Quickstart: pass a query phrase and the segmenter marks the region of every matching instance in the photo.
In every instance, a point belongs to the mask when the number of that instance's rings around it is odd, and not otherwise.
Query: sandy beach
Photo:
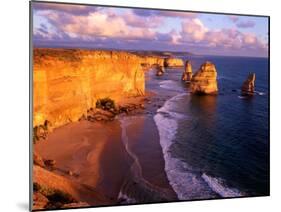
[[[72,123],[54,130],[49,136],[47,140],[40,142],[35,146],[35,150],[44,158],[55,160],[57,162],[55,173],[63,175],[73,180],[102,191],[110,199],[114,198],[114,196],[118,196],[118,184],[120,188],[125,173],[129,166],[129,159],[124,150],[121,138],[119,122],[115,121],[104,124],[85,121]],[[104,164],[110,172],[108,173],[101,168]],[[72,172],[78,177],[67,175],[68,170]],[[112,156],[106,160],[105,157],[108,153]],[[119,170],[112,174],[113,170]],[[103,182],[107,178],[107,183]],[[112,184],[110,187],[104,186]]]
[[[158,108],[158,104],[162,103],[153,93],[149,92],[145,97],[130,98],[123,101],[122,104],[130,104],[133,102],[145,102],[145,110],[140,110],[132,111],[130,115],[122,114],[112,121],[102,122],[94,122],[86,120],[70,123],[55,129],[49,134],[46,140],[42,140],[36,143],[35,150],[42,158],[56,161],[56,165],[52,172],[57,175],[61,176],[74,183],[87,186],[93,190],[93,197],[100,193],[103,200],[95,201],[89,201],[89,198],[82,198],[78,201],[85,202],[90,205],[117,204],[125,204],[133,202],[158,202],[176,199],[176,195],[169,183],[164,168],[164,161],[159,139],[157,128],[153,120],[152,114]],[[139,199],[131,199],[130,194]]]

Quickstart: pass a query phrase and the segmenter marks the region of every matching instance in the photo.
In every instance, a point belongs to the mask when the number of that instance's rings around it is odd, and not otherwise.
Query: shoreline
[[[129,114],[123,114],[117,115],[115,120],[104,122],[93,122],[86,120],[70,123],[55,129],[48,136],[46,140],[38,141],[35,145],[35,151],[39,153],[42,158],[56,161],[55,169],[50,172],[66,178],[71,181],[94,188],[95,193],[99,193],[106,198],[105,202],[100,204],[119,204],[126,203],[124,196],[128,196],[125,190],[131,190],[138,198],[137,202],[149,202],[173,200],[177,199],[176,195],[169,183],[164,168],[164,161],[159,139],[157,128],[153,119],[153,114],[166,101],[158,97],[152,91],[147,91],[145,96],[139,97],[132,97],[122,102],[122,104],[128,105],[133,102],[144,103],[145,107],[141,112],[138,108]],[[138,146],[146,139],[141,137],[139,144],[132,145],[135,134],[142,135],[140,129],[144,129],[142,123],[146,117],[146,123],[153,126],[149,137],[155,138],[152,143],[148,141],[152,146],[149,147],[151,151],[147,151],[147,147],[143,147]],[[124,139],[124,132],[128,127],[129,144],[126,149]],[[124,127],[124,120],[134,118],[134,122]],[[133,151],[139,161],[139,165],[135,166],[135,158],[131,157]],[[148,152],[147,156],[142,156],[143,152]],[[154,158],[149,162],[145,158]],[[88,204],[94,206],[92,202],[86,202]],[[80,198],[78,202],[85,202]],[[138,151],[142,148],[142,153]]]

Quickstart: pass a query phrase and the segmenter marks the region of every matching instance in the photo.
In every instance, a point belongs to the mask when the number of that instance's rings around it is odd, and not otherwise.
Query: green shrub
[[[96,108],[98,108],[106,110],[114,109],[116,108],[114,100],[113,100],[109,98],[101,98],[103,99],[98,99],[96,103]]]

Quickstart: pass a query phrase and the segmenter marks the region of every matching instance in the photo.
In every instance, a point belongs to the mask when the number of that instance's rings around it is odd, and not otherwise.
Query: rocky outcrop
[[[37,165],[41,167],[45,167],[45,164],[43,159],[34,149],[33,156],[33,162],[36,166]]]
[[[183,67],[184,65],[182,59],[176,58],[165,58],[164,61],[164,67]]]
[[[164,70],[162,66],[157,66],[156,69],[156,76],[162,76],[164,74]]]
[[[192,78],[190,87],[191,91],[191,93],[196,94],[217,94],[218,90],[217,81],[217,72],[214,64],[208,61],[201,65],[201,66],[199,70],[194,74]]]
[[[246,96],[250,96],[254,95],[255,85],[255,73],[251,73],[247,76],[249,77],[244,82],[242,86],[241,91],[242,95]]]
[[[186,61],[185,65],[185,69],[182,75],[182,80],[186,82],[190,82],[192,78],[192,67],[190,61]]]
[[[149,68],[155,66],[164,66],[164,58],[156,56],[142,56],[142,60],[141,65],[146,68]]]
[[[70,179],[65,176],[61,176],[56,173],[50,171],[36,165],[33,165],[33,210],[38,209],[43,209],[60,208],[69,207],[69,204],[74,204],[78,206],[83,203],[84,206],[86,204],[91,205],[102,205],[109,204],[110,200],[106,197],[92,188],[75,180]],[[53,198],[54,195],[57,198]]]
[[[143,95],[145,91],[145,79],[143,69],[141,66],[143,59],[139,56],[130,53],[117,51],[101,51],[60,49],[34,49],[33,78],[33,126],[44,126],[46,120],[51,123],[53,128],[57,127],[72,121],[76,121],[80,118],[82,114],[86,114],[88,108],[95,108],[97,99],[108,97],[112,99],[117,103],[125,97]]]
[[[48,198],[42,194],[38,192],[34,192],[33,195],[33,204],[32,209],[34,210],[38,210],[46,208],[46,207],[49,202]]]

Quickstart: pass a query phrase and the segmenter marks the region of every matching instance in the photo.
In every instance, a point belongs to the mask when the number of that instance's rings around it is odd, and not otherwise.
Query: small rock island
[[[250,73],[247,78],[244,82],[241,88],[241,94],[244,96],[252,96],[254,95],[255,85],[255,73]]]
[[[187,60],[185,64],[185,69],[182,75],[182,81],[189,82],[191,81],[192,77],[192,69],[191,62]]]
[[[192,94],[197,94],[201,95],[208,94],[214,95],[218,93],[217,78],[217,72],[214,64],[208,61],[205,62],[205,63],[201,65],[200,69],[194,74],[191,80],[190,89]]]
[[[156,65],[156,76],[162,76],[164,74],[164,70],[163,67],[158,65],[157,67]]]

